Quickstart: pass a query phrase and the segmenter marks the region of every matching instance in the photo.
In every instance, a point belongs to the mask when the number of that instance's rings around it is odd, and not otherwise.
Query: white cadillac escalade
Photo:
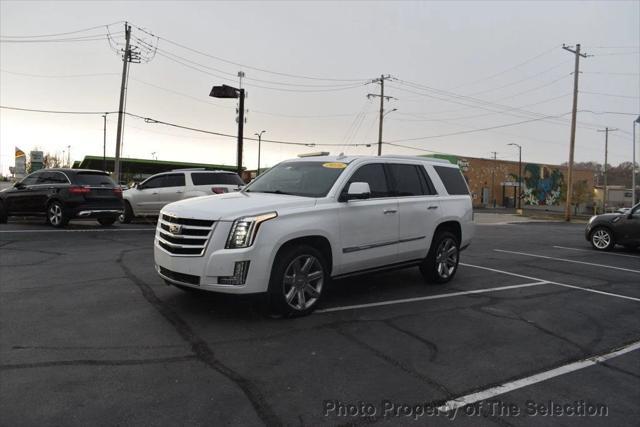
[[[330,279],[388,269],[418,266],[426,281],[440,283],[450,282],[457,270],[460,251],[469,245],[474,233],[471,200],[466,182],[457,166],[441,160],[398,156],[366,157],[322,157],[300,158],[281,162],[261,175],[240,192],[200,197],[168,204],[161,211],[155,238],[154,251],[156,270],[166,282],[184,290],[196,289],[234,294],[267,293],[270,307],[287,316],[307,314],[317,307]]]

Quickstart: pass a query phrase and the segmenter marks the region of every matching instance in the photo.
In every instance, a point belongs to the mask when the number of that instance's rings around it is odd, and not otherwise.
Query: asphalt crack
[[[6,364],[0,365],[0,371],[22,369],[42,368],[62,366],[129,366],[138,365],[159,364],[192,361],[198,358],[194,355],[185,355],[181,356],[163,358],[141,359],[108,360],[86,359],[53,361],[13,364]]]
[[[116,261],[120,266],[129,280],[133,282],[140,290],[143,296],[175,329],[182,339],[189,344],[196,358],[206,365],[224,376],[237,385],[243,392],[264,424],[271,426],[283,424],[269,405],[265,397],[255,384],[218,360],[213,351],[205,341],[194,332],[184,319],[157,296],[151,287],[135,275],[123,261],[123,256],[127,253],[141,249],[130,249],[121,251]]]

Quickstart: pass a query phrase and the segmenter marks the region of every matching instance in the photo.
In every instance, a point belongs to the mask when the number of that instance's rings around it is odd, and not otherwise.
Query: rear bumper
[[[115,217],[123,213],[123,209],[87,209],[83,210],[80,210],[76,212],[74,216],[78,218],[98,218],[111,217]]]

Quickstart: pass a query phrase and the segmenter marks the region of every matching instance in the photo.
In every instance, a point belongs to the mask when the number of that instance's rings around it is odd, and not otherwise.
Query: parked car
[[[605,251],[612,250],[616,244],[622,245],[629,249],[634,249],[640,246],[640,202],[634,206],[626,213],[616,213],[599,215],[591,217],[587,225],[585,232],[585,236],[595,249]]]
[[[0,192],[0,223],[6,223],[9,216],[46,216],[47,222],[54,227],[64,227],[72,218],[96,218],[101,225],[108,226],[114,223],[123,210],[122,190],[114,182],[106,172],[94,170],[76,169],[43,169],[30,174],[13,186]]]
[[[469,245],[473,236],[472,203],[466,182],[458,167],[442,160],[413,157],[341,157],[308,157],[282,162],[261,175],[240,192],[180,201],[163,207],[157,227],[154,252],[157,273],[168,283],[185,290],[199,289],[232,294],[267,293],[272,309],[287,316],[308,314],[317,306],[330,279],[391,269],[418,266],[427,282],[447,283],[456,275],[460,251]]]
[[[123,223],[129,223],[134,217],[147,216],[158,216],[161,209],[169,203],[194,197],[238,191],[243,188],[244,182],[236,173],[225,171],[210,171],[202,169],[184,169],[156,174],[127,190],[123,193],[125,209],[119,220]]]

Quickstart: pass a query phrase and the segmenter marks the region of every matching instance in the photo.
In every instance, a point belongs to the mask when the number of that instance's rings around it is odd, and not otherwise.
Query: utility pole
[[[384,96],[384,81],[392,78],[390,75],[381,75],[380,78],[377,78],[371,81],[371,83],[380,83],[380,94],[367,94],[367,98],[378,97],[380,98],[379,121],[379,127],[378,150],[378,156],[381,156],[382,152],[382,139],[383,129],[384,107],[384,101],[386,100],[397,99],[390,96]]]
[[[130,44],[131,26],[125,21],[125,48],[123,54],[123,64],[118,115],[116,143],[116,149],[114,167],[114,177],[117,185],[120,183],[120,153],[122,140],[124,112],[126,83],[128,78],[129,64],[132,58]]]
[[[68,145],[68,149],[67,154],[68,157],[67,162],[68,167],[71,167],[70,154],[70,145]]]
[[[573,189],[573,169],[575,145],[576,120],[577,112],[578,92],[579,70],[579,63],[580,57],[586,58],[588,56],[580,52],[581,45],[576,43],[575,50],[568,46],[564,45],[561,47],[575,55],[574,78],[573,101],[570,140],[570,147],[567,180],[567,190],[565,212],[565,221],[571,221],[571,205]]]
[[[618,129],[611,129],[607,127],[603,130],[598,129],[597,132],[605,132],[605,154],[603,171],[604,181],[603,207],[603,213],[606,213],[606,208],[608,204],[608,188],[607,179],[608,181],[607,172],[608,168],[607,164],[608,160],[608,136],[609,132],[616,131]]]
[[[103,120],[103,171],[107,171],[106,162],[106,124],[107,114],[106,112],[103,116],[102,114]]]
[[[493,155],[493,159],[494,161],[492,167],[492,181],[490,195],[490,200],[492,201],[493,207],[494,209],[496,206],[496,202],[494,194],[495,180],[495,169],[497,157],[497,152],[494,151],[490,153],[494,154]]]

